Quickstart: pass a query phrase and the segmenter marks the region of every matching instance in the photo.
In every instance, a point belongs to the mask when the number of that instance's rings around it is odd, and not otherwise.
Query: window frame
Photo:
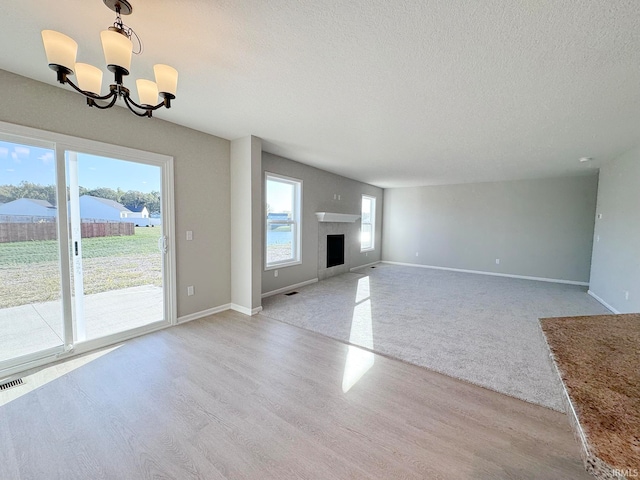
[[[377,199],[374,195],[361,194],[361,208],[360,247],[360,253],[375,251],[375,245],[376,207]],[[370,246],[366,247],[363,247],[362,237],[363,229],[363,225],[371,225],[371,235]],[[363,216],[362,204],[364,203],[365,199],[369,200],[371,205],[370,222],[365,223]]]
[[[302,227],[303,189],[303,180],[271,172],[265,171],[264,174],[264,238],[263,242],[264,262],[264,271],[267,271],[302,264]],[[268,217],[267,206],[268,190],[267,186],[269,181],[273,181],[291,185],[294,187],[293,202],[293,210],[291,220],[283,220],[269,221]],[[269,263],[267,256],[267,243],[269,226],[274,224],[283,225],[290,225],[294,230],[292,250],[293,250],[293,257],[289,259]]]

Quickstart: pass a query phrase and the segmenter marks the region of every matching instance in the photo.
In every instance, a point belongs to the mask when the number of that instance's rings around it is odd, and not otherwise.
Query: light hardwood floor
[[[342,387],[346,357],[350,347],[334,340],[272,320],[228,312],[137,338],[0,407],[0,479],[141,479],[148,478],[259,479],[513,479],[591,479],[583,468],[565,415],[395,360],[375,355],[374,364],[346,394]]]

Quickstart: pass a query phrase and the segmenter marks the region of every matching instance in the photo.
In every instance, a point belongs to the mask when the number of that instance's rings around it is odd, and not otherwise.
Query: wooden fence
[[[47,240],[57,240],[57,224],[54,222],[42,222],[40,223],[0,223],[0,243]],[[125,222],[81,222],[81,238],[133,235],[135,234],[135,227],[133,223]]]

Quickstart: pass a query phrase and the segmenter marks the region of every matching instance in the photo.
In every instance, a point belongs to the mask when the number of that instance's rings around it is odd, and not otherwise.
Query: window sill
[[[361,248],[360,253],[364,253],[371,252],[375,251],[375,247],[371,248],[362,249]]]
[[[265,266],[264,271],[268,271],[282,268],[294,266],[303,264],[302,263],[302,261],[287,261],[287,262],[272,264]]]

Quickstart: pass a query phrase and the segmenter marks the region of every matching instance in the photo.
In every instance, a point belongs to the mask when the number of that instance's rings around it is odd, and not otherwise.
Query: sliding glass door
[[[74,305],[73,337],[75,342],[95,339],[163,321],[164,317],[163,275],[164,241],[161,202],[162,170],[159,166],[72,151],[66,151],[67,186],[69,193],[69,221],[71,237],[71,264]]]
[[[28,360],[43,353],[61,351],[64,342],[60,266],[60,250],[58,240],[58,219],[55,152],[53,144],[4,135],[0,135],[0,364],[15,359]]]
[[[173,287],[172,216],[172,158],[164,156],[24,129],[31,133],[53,136],[53,140],[24,137],[2,131],[8,124],[0,124],[0,375],[19,366],[101,346],[175,322],[175,291]]]

